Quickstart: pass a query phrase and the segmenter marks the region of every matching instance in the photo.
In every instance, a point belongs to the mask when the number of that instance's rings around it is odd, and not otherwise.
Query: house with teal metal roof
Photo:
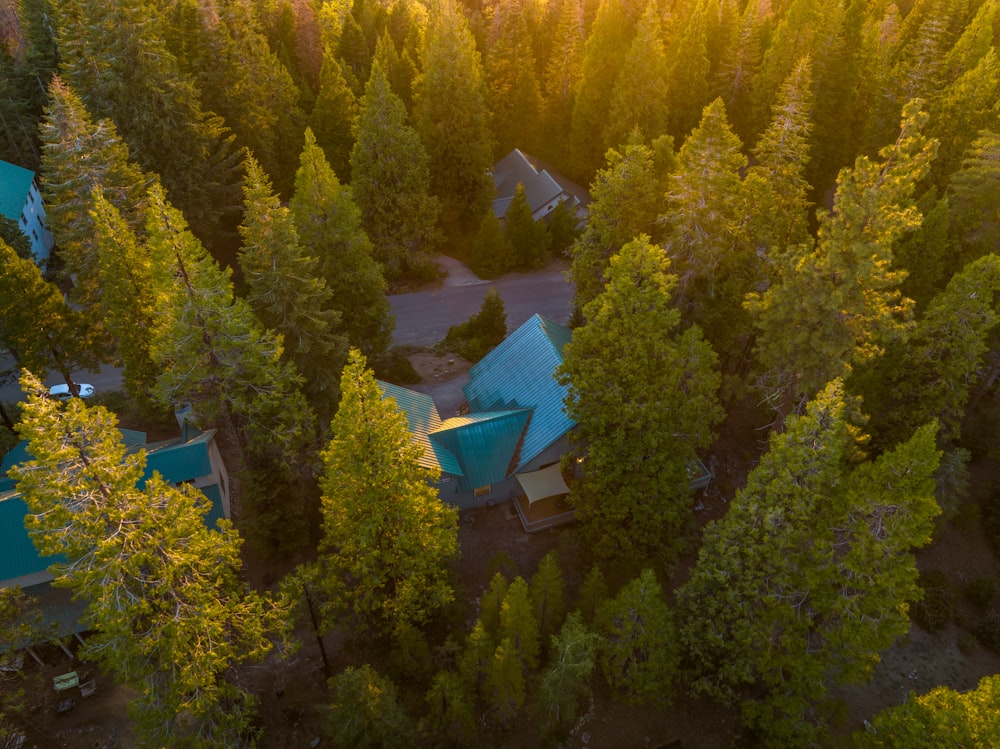
[[[48,259],[54,240],[45,220],[45,213],[34,172],[8,162],[0,161],[0,215],[16,223],[23,234],[28,238],[36,263]]]
[[[215,439],[216,430],[212,430],[152,444],[146,444],[146,434],[131,430],[121,430],[126,446],[132,451],[141,449],[146,452],[145,472],[139,488],[157,472],[173,485],[189,484],[201,490],[211,504],[204,521],[213,528],[219,518],[230,518],[229,479]],[[47,568],[59,559],[39,556],[24,525],[27,508],[8,472],[11,467],[31,459],[26,442],[22,442],[6,454],[0,463],[0,588],[16,586],[26,587],[47,582],[54,578]]]
[[[423,464],[441,471],[438,487],[441,498],[465,510],[507,500],[520,489],[515,476],[557,463],[568,446],[566,435],[576,425],[565,413],[563,402],[568,388],[557,383],[552,374],[562,360],[562,350],[572,334],[568,328],[537,314],[522,325],[470,370],[470,380],[463,390],[468,406],[467,413],[442,420],[430,396],[380,381],[385,397],[391,397],[406,415],[413,440],[423,447]]]

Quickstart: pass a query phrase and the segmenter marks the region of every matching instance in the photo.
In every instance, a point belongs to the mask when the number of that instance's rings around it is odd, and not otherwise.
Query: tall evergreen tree
[[[556,553],[553,551],[546,554],[539,563],[538,569],[530,580],[530,594],[534,612],[542,639],[552,635],[561,627],[565,614],[564,585],[562,573]]]
[[[356,202],[361,210],[363,226],[372,242],[375,257],[383,266],[389,278],[425,270],[430,263],[429,255],[436,247],[439,236],[437,226],[438,201],[430,195],[430,176],[428,155],[417,133],[406,124],[406,112],[401,101],[391,90],[382,65],[375,65],[366,85],[355,129],[355,143],[351,156],[351,185]]]
[[[524,184],[518,183],[514,196],[506,211],[504,223],[504,230],[516,260],[516,267],[525,270],[531,270],[543,267],[549,259],[548,251],[551,243],[551,237],[544,223],[535,219],[528,203]]]
[[[319,273],[332,293],[331,307],[340,313],[343,329],[351,346],[359,348],[366,356],[376,359],[389,347],[394,323],[386,296],[386,282],[372,254],[372,244],[362,226],[361,212],[354,201],[351,187],[340,183],[311,132],[307,129],[293,196],[290,206],[301,244],[317,259]]]
[[[492,116],[492,130],[498,141],[497,152],[504,155],[516,147],[531,153],[536,152],[541,140],[541,112],[542,104],[532,41],[524,8],[513,3],[496,9],[493,23],[495,38],[486,56],[486,75],[489,105]]]
[[[611,148],[606,155],[606,166],[598,172],[590,188],[592,201],[588,207],[588,220],[584,230],[571,249],[576,308],[581,311],[602,291],[607,280],[606,273],[609,260],[627,243],[641,234],[653,235],[660,204],[659,184],[652,149],[643,145],[628,145],[620,152]]]
[[[429,159],[430,191],[440,199],[445,215],[455,217],[467,225],[480,218],[490,198],[489,168],[492,163],[492,147],[482,63],[464,15],[455,0],[438,0],[424,35],[420,54],[421,72],[415,84],[415,122]]]
[[[479,231],[474,239],[470,250],[469,265],[471,270],[482,278],[493,278],[513,269],[516,265],[516,261],[512,247],[491,205],[486,212],[482,220]]]
[[[152,337],[156,324],[155,300],[152,285],[150,262],[144,246],[115,206],[106,199],[99,188],[95,187],[92,198],[94,207],[91,216],[95,231],[96,255],[96,269],[102,291],[101,308],[106,316],[104,323],[108,332],[116,342],[123,370],[123,383],[127,391],[147,413],[155,410],[153,387],[160,369],[151,354]]]
[[[356,631],[387,635],[407,625],[425,623],[435,612],[454,598],[445,567],[458,553],[457,511],[441,502],[433,485],[433,473],[419,464],[421,447],[411,442],[406,420],[392,399],[385,399],[359,351],[353,349],[341,380],[342,401],[332,424],[333,439],[323,453],[324,471],[322,479],[323,536],[316,565],[310,571],[314,588],[325,594],[326,626],[331,627],[345,615]]]
[[[948,204],[951,234],[957,244],[957,263],[963,264],[988,253],[996,253],[999,245],[997,239],[1000,228],[1000,145],[1000,133],[988,130],[982,132],[972,143],[966,153],[961,168],[952,175],[948,187]]]
[[[559,5],[559,17],[553,32],[550,54],[546,60],[541,82],[544,152],[553,154],[558,163],[569,163],[569,147],[567,135],[571,132],[572,122],[577,86],[582,74],[582,65],[585,40],[582,6],[580,0],[563,0]]]
[[[573,453],[584,462],[584,478],[572,487],[577,515],[596,555],[638,562],[649,557],[670,559],[683,547],[683,535],[690,513],[689,471],[698,451],[712,442],[712,428],[723,416],[716,397],[720,382],[716,356],[695,325],[680,332],[680,313],[670,304],[676,277],[667,274],[668,262],[662,249],[641,235],[612,258],[606,290],[584,309],[586,324],[575,330],[556,376],[567,387],[566,412],[579,425],[573,437]]]
[[[667,81],[670,101],[669,120],[670,134],[677,140],[684,139],[698,123],[702,113],[702,109],[708,102],[710,63],[708,56],[708,29],[710,8],[708,2],[703,0],[690,6],[690,12],[681,23],[680,29],[667,51],[667,58],[672,61]],[[649,4],[656,8],[655,1]]]
[[[107,118],[94,122],[78,96],[57,75],[49,86],[50,99],[40,129],[43,146],[42,171],[46,219],[57,241],[59,257],[63,260],[65,277],[72,279],[71,297],[75,303],[90,311],[95,322],[102,324],[108,312],[101,305],[103,292],[98,265],[94,226],[91,212],[93,208],[92,192],[96,187],[108,202],[115,207],[132,231],[142,233],[146,192],[153,180],[129,161],[129,149],[121,140],[114,124]]]
[[[539,624],[536,618],[528,584],[519,576],[512,581],[505,594],[500,613],[499,639],[503,643],[509,643],[508,647],[515,653],[525,670],[537,668],[541,642]]]
[[[646,568],[613,599],[606,601],[598,612],[596,627],[603,638],[598,645],[598,656],[604,676],[612,690],[631,704],[660,703],[670,700],[672,688],[677,678],[680,652],[677,644],[676,627],[665,600],[662,588],[652,570]]]
[[[573,612],[568,617],[558,633],[551,637],[548,665],[542,674],[539,686],[539,701],[550,722],[557,726],[570,724],[575,720],[579,705],[583,698],[590,695],[589,681],[596,661],[596,649],[601,636],[587,629],[579,612]]]
[[[368,663],[358,668],[349,668],[329,681],[334,694],[334,699],[327,715],[326,732],[335,746],[348,746],[360,749],[404,749],[412,745],[413,728],[409,719],[401,706],[395,685],[377,672]]]
[[[163,37],[165,8],[119,0],[96,4],[82,0],[69,0],[54,5],[62,74],[67,83],[77,92],[95,117],[112,119],[143,170],[158,173],[171,198],[204,237],[217,229],[222,219],[239,205],[238,154],[231,150],[232,136],[219,116],[202,108],[200,90],[190,76],[185,76]]]
[[[189,230],[181,214],[167,203],[160,189],[154,188],[150,193],[147,233],[156,306],[158,313],[151,352],[161,371],[155,388],[158,401],[174,406],[191,404],[197,423],[203,427],[218,425],[230,437],[237,452],[236,472],[246,467],[246,450],[270,456],[288,465],[296,465],[313,431],[313,416],[298,388],[301,378],[290,363],[281,362],[281,339],[263,328],[246,301],[234,297],[229,269],[223,271]]]
[[[921,102],[915,101],[906,106],[900,134],[895,143],[881,150],[881,162],[860,156],[852,169],[842,170],[832,212],[821,212],[819,236],[815,246],[801,245],[781,261],[781,280],[760,295],[752,294],[748,303],[758,329],[757,356],[767,394],[781,417],[798,407],[829,380],[846,372],[852,363],[860,363],[879,354],[887,343],[904,335],[909,328],[913,304],[899,295],[898,288],[905,274],[893,265],[893,244],[921,221],[912,199],[915,184],[927,173],[936,145],[920,133],[927,116],[920,110]],[[801,299],[810,299],[808,307],[802,307]]]
[[[760,260],[750,248],[746,223],[749,212],[746,191],[740,175],[747,165],[739,139],[731,130],[722,101],[718,99],[704,109],[700,124],[686,139],[677,157],[677,168],[669,178],[666,211],[659,218],[666,226],[665,248],[674,262],[680,282],[681,305],[692,319],[700,325],[724,361],[732,362],[742,349],[750,327],[741,306],[745,293],[756,286],[760,273]]]
[[[879,653],[907,630],[906,605],[918,596],[916,563],[911,550],[928,543],[938,507],[934,499],[935,427],[922,427],[910,440],[874,461],[852,466],[857,457],[858,431],[850,426],[840,381],[834,381],[809,405],[805,415],[788,419],[785,433],[772,435],[770,447],[722,519],[709,524],[694,572],[678,594],[682,620],[681,639],[696,677],[695,690],[740,703],[745,723],[762,734],[764,746],[808,745],[822,735],[823,727],[814,708],[824,699],[828,684],[863,680],[870,674]]]
[[[324,52],[319,91],[314,107],[309,118],[309,128],[315,136],[316,143],[321,147],[335,174],[347,179],[350,175],[350,156],[354,141],[353,130],[358,108],[356,98],[344,77],[340,62],[328,47]]]
[[[212,531],[203,524],[209,501],[193,486],[171,487],[158,475],[143,482],[144,452],[127,453],[114,416],[102,407],[87,408],[76,398],[63,407],[48,398],[44,387],[29,374],[21,382],[30,396],[21,428],[33,459],[12,469],[31,515],[25,518],[42,555],[61,555],[66,561],[55,566],[57,585],[69,588],[88,605],[83,619],[91,633],[83,652],[130,689],[134,697],[129,710],[137,722],[141,746],[254,747],[253,697],[230,680],[233,667],[243,662],[260,659],[272,648],[270,637],[281,632],[283,614],[270,599],[249,591],[240,579],[239,536],[225,519]]]
[[[608,120],[603,135],[603,141],[614,147],[624,144],[633,129],[637,128],[648,141],[668,132],[668,102],[678,101],[668,97],[668,75],[670,66],[663,38],[658,1],[653,0],[648,3],[624,60],[613,91]]]
[[[303,377],[303,391],[322,424],[328,423],[334,412],[339,393],[331,373],[342,370],[347,355],[347,341],[341,331],[340,315],[332,306],[332,294],[322,277],[317,276],[317,260],[306,254],[300,243],[291,211],[281,204],[261,166],[249,156],[245,165],[244,216],[240,231],[243,241],[239,254],[240,265],[248,288],[247,300],[265,326],[283,337],[283,354]]]

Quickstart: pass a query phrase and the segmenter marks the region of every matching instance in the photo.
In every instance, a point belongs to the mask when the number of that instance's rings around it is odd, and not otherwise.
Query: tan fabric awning
[[[538,471],[516,474],[516,478],[528,499],[529,505],[536,501],[550,497],[564,495],[569,493],[569,489],[564,480],[561,473],[560,464],[556,463]]]

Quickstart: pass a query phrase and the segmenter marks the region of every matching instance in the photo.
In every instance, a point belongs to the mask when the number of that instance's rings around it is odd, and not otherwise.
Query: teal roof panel
[[[523,440],[515,470],[519,470],[576,425],[566,414],[563,404],[568,388],[557,383],[553,376],[554,370],[562,361],[562,349],[572,336],[569,329],[547,318],[536,314],[516,330],[469,371],[470,381],[463,390],[472,413],[531,408],[533,413]]]
[[[24,518],[28,511],[26,505],[19,495],[9,491],[6,495],[0,495],[0,542],[2,550],[0,554],[0,582],[43,571],[51,564],[62,559],[59,557],[43,557],[39,555],[24,526]]]
[[[531,409],[522,409],[489,413],[475,413],[464,416],[450,418],[443,423],[440,429],[429,434],[430,442],[442,445],[457,457],[462,469],[459,488],[462,492],[504,481],[512,471],[525,430],[531,418]]]
[[[199,439],[184,444],[177,440],[173,440],[148,446],[145,473],[147,479],[155,471],[159,472],[163,478],[169,482],[177,484],[210,474],[212,470],[207,443]],[[140,489],[146,483],[141,480]]]
[[[32,171],[4,161],[0,161],[0,214],[14,221],[18,221],[21,216],[34,176]]]
[[[458,476],[462,475],[460,464],[455,455],[442,445],[432,443],[428,436],[430,432],[440,428],[442,421],[431,396],[383,381],[377,381],[385,398],[392,398],[395,402],[398,410],[402,411],[407,419],[409,430],[414,441],[424,449],[419,463],[423,467],[436,469],[442,472]]]

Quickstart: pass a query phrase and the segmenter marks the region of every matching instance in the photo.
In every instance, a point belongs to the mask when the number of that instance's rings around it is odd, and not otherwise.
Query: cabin
[[[35,261],[40,264],[48,259],[54,243],[54,238],[45,221],[45,213],[34,172],[8,162],[0,161],[0,215],[16,223],[23,234],[28,238]]]

